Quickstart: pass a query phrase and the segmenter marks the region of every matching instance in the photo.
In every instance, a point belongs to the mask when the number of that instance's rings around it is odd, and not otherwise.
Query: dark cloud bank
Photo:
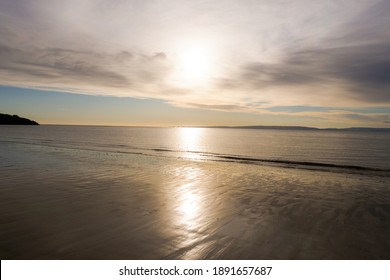
[[[291,86],[310,85],[333,84],[349,93],[352,97],[367,103],[390,102],[390,1],[382,1],[373,6],[358,17],[340,27],[338,31],[321,44],[315,47],[299,47],[289,51],[279,63],[267,64],[255,61],[242,66],[239,77],[232,79],[221,79],[221,87],[234,87],[238,88],[243,85],[258,89],[275,86]]]

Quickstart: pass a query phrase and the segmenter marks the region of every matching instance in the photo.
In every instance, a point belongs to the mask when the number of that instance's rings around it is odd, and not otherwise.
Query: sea
[[[0,255],[2,259],[390,259],[390,133],[382,131],[304,130],[183,127],[156,128],[146,127],[79,126],[55,125],[27,126],[4,126],[0,127]]]
[[[41,126],[2,126],[0,130],[0,144],[21,144],[33,146],[49,147],[117,153],[139,154],[150,156],[184,158],[209,161],[226,161],[252,164],[273,165],[296,168],[316,168],[325,169],[331,172],[337,169],[366,170],[390,171],[390,133],[374,131],[349,131],[262,129],[217,128],[179,127],[165,128],[94,126],[66,126],[45,125]]]

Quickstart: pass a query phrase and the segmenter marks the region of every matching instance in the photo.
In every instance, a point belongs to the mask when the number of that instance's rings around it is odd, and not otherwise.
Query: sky
[[[70,0],[66,1],[46,0],[0,0],[0,112],[19,115],[47,124],[145,125],[149,126],[254,125],[298,125],[320,127],[350,127],[355,126],[390,127],[390,12],[390,0],[333,0],[323,1],[301,0],[227,0],[223,1],[195,0],[142,1],[138,0]]]

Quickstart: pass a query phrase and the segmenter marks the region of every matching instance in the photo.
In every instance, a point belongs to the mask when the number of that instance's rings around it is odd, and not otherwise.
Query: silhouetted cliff
[[[26,119],[27,118],[22,118],[16,115],[1,114],[0,112],[0,125],[39,125],[38,123],[32,120]]]

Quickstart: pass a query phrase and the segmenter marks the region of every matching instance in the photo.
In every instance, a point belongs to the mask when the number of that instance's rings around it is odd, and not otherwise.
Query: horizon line
[[[365,129],[372,130],[390,130],[390,127],[359,127],[342,127],[338,128],[334,127],[323,127],[325,128],[307,126],[293,125],[127,125],[105,124],[69,124],[41,123],[38,125],[49,126],[85,126],[108,127],[123,127],[146,128],[214,128],[245,129],[284,129],[307,130],[344,130],[359,129],[363,130]]]

